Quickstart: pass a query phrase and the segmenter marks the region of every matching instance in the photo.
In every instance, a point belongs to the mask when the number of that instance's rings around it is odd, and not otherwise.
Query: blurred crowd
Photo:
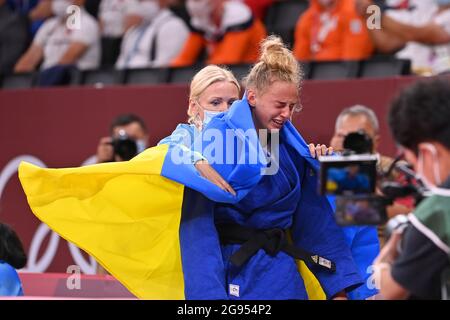
[[[258,54],[258,45],[267,34],[279,32],[292,49],[297,59],[301,61],[322,61],[361,60],[381,55],[386,55],[411,60],[412,72],[421,75],[434,75],[448,72],[450,68],[450,1],[444,0],[309,0],[112,0],[0,0],[0,74],[23,73],[39,70],[43,73],[44,81],[57,83],[68,69],[75,67],[80,70],[90,70],[102,68],[128,69],[190,66],[199,63],[229,65],[255,62]],[[284,4],[304,4],[298,15],[275,9]],[[273,21],[281,25],[281,29],[273,25]],[[282,16],[273,17],[277,13]]]

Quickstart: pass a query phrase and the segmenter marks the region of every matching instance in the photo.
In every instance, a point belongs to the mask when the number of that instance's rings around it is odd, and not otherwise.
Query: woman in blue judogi
[[[213,202],[196,191],[186,189],[180,233],[181,248],[186,297],[193,299],[303,299],[312,298],[306,287],[312,283],[300,272],[296,260],[302,260],[318,281],[327,298],[336,297],[362,283],[361,279],[344,239],[342,231],[334,222],[332,210],[326,198],[318,195],[316,186],[318,163],[311,155],[307,145],[289,120],[298,103],[298,94],[300,82],[299,64],[278,38],[270,38],[263,43],[261,59],[252,69],[247,79],[247,93],[243,100],[235,102],[227,113],[216,115],[201,132],[193,126],[183,125],[161,143],[182,144],[190,149],[192,161],[210,162],[196,168],[202,175],[212,181],[220,181],[216,173],[225,179],[224,189],[234,188],[230,192],[246,190],[246,194],[234,203]],[[230,148],[227,142],[214,140],[215,148],[211,148],[210,130],[226,134],[227,130],[248,132],[251,140],[252,132],[256,140],[254,152],[259,156],[256,164],[238,163],[242,154],[234,154],[231,163],[226,161]],[[248,175],[247,167],[264,169],[268,167],[277,168],[270,174]],[[272,138],[268,144],[260,143],[257,136],[258,130],[266,130]],[[204,152],[209,149],[225,150],[222,155]],[[273,143],[276,136],[280,143]]]

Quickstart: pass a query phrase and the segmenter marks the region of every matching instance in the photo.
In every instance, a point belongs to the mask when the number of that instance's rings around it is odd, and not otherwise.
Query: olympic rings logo
[[[47,225],[43,223],[41,223],[36,230],[33,236],[29,249],[27,266],[20,270],[24,272],[45,272],[48,268],[54,259],[58,249],[60,238],[55,232],[51,231]],[[9,161],[0,174],[0,200],[7,184],[11,177],[15,176],[18,170],[19,164],[23,161],[25,161],[44,168],[48,167],[39,159],[30,155],[21,155]],[[85,259],[80,250],[80,249],[71,243],[67,242],[70,253],[76,265],[80,267],[82,272],[86,274],[96,274],[97,262],[91,257],[89,257],[89,261]],[[44,240],[48,234],[50,232],[50,239],[47,247],[41,257],[37,257]],[[81,166],[95,164],[96,160],[95,156],[91,156],[83,162]]]

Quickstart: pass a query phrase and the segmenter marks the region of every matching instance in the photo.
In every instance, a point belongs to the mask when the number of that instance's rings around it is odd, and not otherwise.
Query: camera
[[[395,160],[387,172],[381,172],[377,169],[378,155],[372,154],[373,146],[373,141],[365,132],[359,131],[348,134],[343,141],[344,150],[341,154],[319,157],[320,165],[319,184],[319,193],[326,196],[335,198],[335,218],[337,223],[344,226],[353,225],[375,225],[384,224],[387,220],[387,207],[392,204],[398,198],[412,196],[416,199],[416,204],[422,200],[426,190],[413,171],[404,164],[398,162],[399,158]],[[403,183],[391,181],[387,178],[393,170],[398,172],[405,178]],[[381,195],[377,194],[377,188],[381,191]],[[391,226],[394,227],[394,221]]]
[[[126,134],[125,130],[120,130],[118,136],[113,138],[112,143],[113,148],[114,152],[114,155],[117,155],[124,161],[130,160],[138,154],[138,147],[137,142],[133,139],[132,139]]]

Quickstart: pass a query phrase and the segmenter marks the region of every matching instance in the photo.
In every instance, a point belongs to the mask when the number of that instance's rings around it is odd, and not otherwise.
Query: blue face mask
[[[450,0],[435,0],[436,2],[439,6],[443,6],[450,5]]]
[[[206,127],[206,126],[212,119],[212,118],[225,111],[215,111],[205,110],[205,109],[197,100],[196,103],[203,111],[203,120],[201,120],[199,114],[198,114],[195,116],[196,118],[195,122],[200,123],[200,124],[196,126],[200,128],[200,130],[201,130]]]
[[[203,127],[205,127],[212,119],[214,117],[223,112],[217,111],[210,111],[204,110],[203,113],[204,111]]]

